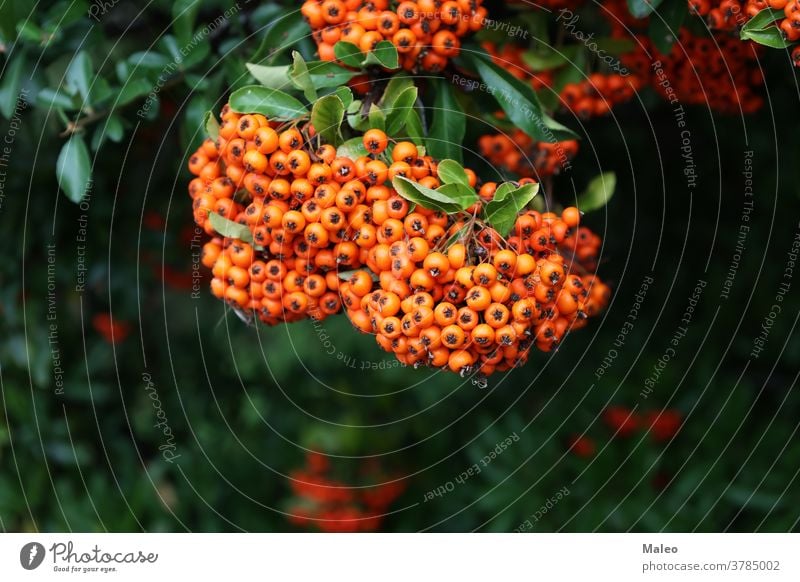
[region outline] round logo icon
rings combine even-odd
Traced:
[[[20,562],[23,568],[27,570],[33,570],[40,566],[45,557],[45,549],[43,545],[37,542],[30,542],[23,546],[20,552]]]

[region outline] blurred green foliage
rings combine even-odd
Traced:
[[[192,289],[193,235],[184,162],[202,135],[203,114],[222,105],[228,91],[249,81],[245,62],[281,59],[272,49],[288,36],[309,59],[314,49],[299,25],[278,20],[283,9],[275,3],[164,1],[141,10],[137,2],[55,2],[31,14],[28,2],[4,2],[0,8],[3,53],[1,140],[12,136],[0,200],[3,223],[0,310],[4,340],[0,344],[0,526],[4,530],[145,531],[280,531],[291,529],[284,513],[292,495],[287,478],[309,449],[329,454],[336,471],[369,485],[358,469],[368,457],[407,479],[408,489],[382,525],[388,531],[510,531],[520,527],[565,486],[570,491],[528,528],[534,531],[700,530],[779,531],[798,529],[799,390],[800,350],[796,277],[759,358],[748,356],[782,281],[791,243],[798,232],[798,142],[796,78],[783,54],[765,57],[769,103],[760,114],[743,119],[714,117],[699,107],[688,118],[701,188],[686,192],[680,138],[671,110],[646,93],[647,111],[633,103],[591,123],[561,120],[586,136],[574,173],[555,182],[565,204],[601,171],[617,172],[617,195],[587,223],[605,238],[601,274],[614,285],[614,301],[604,317],[569,337],[554,355],[538,354],[523,369],[493,377],[485,391],[449,373],[400,368],[341,317],[267,329],[246,327],[208,293]],[[686,420],[674,440],[660,444],[643,430],[628,438],[614,437],[601,415],[610,404],[647,410],[678,409]],[[88,147],[92,178],[85,196],[79,179],[73,205],[60,194],[56,171],[60,150],[72,132]],[[755,210],[729,299],[720,299],[742,221],[744,151],[752,150]],[[696,282],[708,281],[685,337],[646,400],[640,393],[680,322]],[[601,379],[594,375],[610,352],[646,275],[654,279],[631,332]],[[452,481],[514,433],[520,439],[453,490],[425,502],[426,494]],[[94,315],[108,313],[132,327],[122,341],[110,344],[93,324]],[[235,13],[199,40],[165,78],[164,71],[207,25],[231,9]],[[568,450],[571,438],[584,433],[597,444],[594,456],[583,459]],[[12,106],[21,91],[25,106]]]

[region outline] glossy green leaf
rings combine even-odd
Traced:
[[[527,134],[537,140],[549,142],[577,139],[576,135],[571,131],[545,114],[535,93],[529,85],[515,77],[483,56],[473,55],[471,59],[480,75],[487,86],[492,88],[492,94],[501,106],[510,120]]]
[[[172,7],[172,12],[173,26],[176,36],[180,41],[184,45],[188,44],[191,38],[198,10],[200,6],[200,0],[174,0]]]
[[[393,186],[400,196],[411,202],[430,209],[440,210],[450,214],[461,211],[463,208],[459,201],[446,193],[443,193],[423,186],[417,183],[400,176],[396,176],[392,181]]]
[[[361,63],[365,60],[365,56],[361,51],[358,46],[352,43],[344,41],[339,41],[334,46],[334,53],[337,60],[348,66],[356,68],[361,68]]]
[[[311,116],[311,121],[317,133],[327,142],[335,146],[342,142],[341,137],[340,127],[344,117],[345,111],[344,105],[339,97],[335,95],[328,95],[317,100],[312,109]]]
[[[424,132],[420,116],[416,109],[412,109],[409,113],[406,119],[405,132],[409,139],[418,146],[418,149],[422,148],[424,141]]]
[[[418,94],[418,89],[412,86],[407,88],[401,93],[387,106],[385,106],[388,110],[386,122],[386,130],[389,135],[395,135],[402,130],[405,125],[410,112],[413,110]]]
[[[67,92],[72,95],[79,94],[88,105],[90,87],[94,76],[92,63],[87,51],[79,51],[72,59],[65,73],[65,83]]]
[[[59,185],[71,201],[78,203],[84,198],[90,186],[91,180],[91,164],[88,150],[82,136],[75,134],[61,148],[56,165],[56,174]]]
[[[272,64],[278,56],[290,49],[296,42],[310,34],[310,30],[300,11],[296,9],[288,9],[282,17],[276,19],[267,31],[251,61],[257,64],[264,60],[267,65]]]
[[[268,88],[291,92],[294,88],[289,76],[291,67],[289,65],[273,66],[258,65],[253,63],[247,63],[246,66],[251,75],[262,85]]]
[[[297,99],[279,90],[254,85],[244,87],[233,92],[230,97],[230,106],[234,111],[242,113],[260,113],[271,119],[290,120],[308,114],[306,107]]]
[[[438,167],[438,176],[443,184],[461,184],[470,188],[468,177],[463,167],[457,161],[450,159],[444,159],[439,162]]]
[[[579,46],[575,45],[561,47],[558,49],[550,47],[546,47],[542,50],[534,51],[525,51],[521,56],[526,65],[534,72],[547,71],[564,65],[574,60],[575,56],[581,49]]]
[[[216,232],[225,237],[238,239],[248,243],[253,243],[252,233],[247,225],[241,224],[228,219],[214,212],[210,212],[208,216],[212,226]]]
[[[122,86],[119,91],[115,105],[116,107],[120,107],[150,93],[154,88],[150,82],[143,78],[134,78]]]
[[[487,222],[502,236],[507,236],[515,224],[518,215],[531,201],[539,192],[539,183],[527,184],[518,187],[509,183],[505,183],[498,188],[493,199],[486,204],[484,211]]]
[[[474,204],[479,200],[478,196],[474,189],[467,185],[460,183],[449,183],[443,185],[436,189],[437,192],[446,196],[455,202],[461,210],[468,208]]]
[[[366,66],[371,65],[378,65],[391,70],[399,68],[399,56],[396,48],[393,43],[384,40],[379,42],[372,51],[368,53],[362,65]]]
[[[368,124],[370,129],[379,129],[385,131],[386,127],[386,115],[375,103],[371,104],[368,116]]]
[[[783,9],[764,8],[760,11],[743,26],[741,31],[742,37],[740,38],[744,39],[746,34],[754,30],[761,30],[775,22],[784,18],[785,14]]]
[[[307,61],[306,65],[314,86],[317,89],[335,87],[339,87],[345,84],[357,74],[357,72],[351,71],[331,62],[319,61]]]
[[[304,59],[298,51],[293,51],[292,55],[293,59],[293,64],[290,73],[290,77],[295,86],[301,90],[308,101],[312,102],[316,100],[318,96]]]
[[[616,174],[613,172],[609,172],[598,175],[590,181],[585,191],[577,198],[577,207],[583,212],[588,212],[599,209],[604,207],[612,197],[614,193],[616,185]]]
[[[353,102],[353,96],[352,92],[350,88],[346,86],[338,87],[333,93],[341,99],[346,110]]]
[[[466,118],[455,98],[454,90],[451,84],[441,79],[432,80],[432,86],[435,97],[433,109],[432,121],[429,134],[425,142],[426,147],[431,156],[438,159],[451,159],[462,162],[462,145],[466,129]]]
[[[409,88],[414,87],[413,79],[404,73],[398,73],[397,75],[393,75],[387,84],[379,103],[383,107],[390,109],[394,104],[400,95]]]

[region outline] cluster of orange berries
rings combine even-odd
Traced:
[[[763,76],[757,62],[763,47],[744,43],[732,36],[725,34],[718,34],[711,37],[694,35],[683,28],[669,55],[660,58],[661,72],[652,68],[652,58],[646,55],[659,53],[645,35],[637,38],[638,50],[623,57],[623,62],[669,100],[671,91],[682,103],[707,106],[716,111],[727,114],[752,113],[763,107],[764,100],[757,90],[763,84]]]
[[[589,78],[577,83],[571,83],[564,86],[560,93],[560,97],[566,108],[578,116],[585,119],[607,114],[613,106],[624,103],[631,100],[641,85],[637,77],[628,75],[592,73]]]
[[[365,201],[388,196],[390,191],[381,183],[386,180],[388,168],[383,162],[367,159],[354,161],[336,156],[336,149],[326,144],[313,153],[309,148],[311,127],[307,125],[302,131],[293,125],[284,128],[259,114],[242,115],[225,106],[218,141],[207,140],[189,160],[189,170],[198,177],[189,182],[195,221],[210,234],[216,234],[209,215],[214,213],[247,227],[253,242],[216,236],[203,247],[201,262],[212,270],[211,292],[249,315],[254,312],[266,324],[297,321],[309,316],[319,320],[340,311],[338,271],[359,268],[362,263],[364,241],[353,241],[353,233],[371,222],[371,209]]]
[[[432,247],[420,236],[405,237],[376,247],[372,268],[379,276],[380,289],[362,294],[344,284],[340,287],[350,320],[365,333],[375,333],[378,344],[386,351],[393,353],[404,365],[443,367],[462,374],[475,373],[485,376],[522,365],[534,345],[542,351],[552,351],[571,328],[582,328],[587,318],[596,314],[607,306],[609,288],[592,275],[586,274],[580,258],[590,262],[597,259],[593,239],[578,236],[579,211],[575,207],[565,209],[560,215],[527,211],[519,215],[510,236],[504,240],[492,228],[455,221],[447,231],[454,237],[466,229],[468,243],[456,242],[441,250]],[[481,197],[490,201],[497,184],[487,183],[480,188]],[[412,234],[422,234],[426,228],[421,215],[412,226]]]
[[[359,47],[362,52],[369,54],[381,40],[390,42],[396,47],[403,68],[410,71],[421,69],[433,72],[440,71],[460,52],[461,38],[482,28],[486,15],[486,9],[481,6],[482,0],[422,0],[395,2],[388,0],[306,0],[301,7],[301,12],[312,28],[320,59],[327,61],[335,61],[334,46],[339,40],[351,43]]]
[[[539,178],[557,174],[569,167],[569,162],[576,154],[578,150],[578,142],[573,140],[551,143],[534,140],[521,130],[516,130],[510,134],[488,134],[480,137],[478,141],[480,152],[493,166],[512,172],[520,176]]]
[[[307,454],[306,467],[291,473],[290,485],[296,498],[295,502],[288,510],[290,522],[302,526],[312,525],[324,532],[366,532],[377,531],[387,510],[404,491],[406,486],[403,480],[386,480],[379,485],[368,487],[354,487],[330,476],[331,468],[327,457],[313,452]],[[378,466],[366,467],[372,479],[381,473]]]
[[[766,8],[784,11],[785,17],[775,22],[789,42],[800,40],[800,2],[796,0],[723,0],[719,1],[711,0],[689,0],[689,7],[692,12],[705,18],[710,28],[720,30],[733,31],[744,25],[750,19]]]
[[[335,148],[326,144],[310,152],[309,144],[318,140],[310,124],[279,124],[257,114],[239,114],[225,106],[217,143],[208,139],[190,159],[189,170],[197,176],[189,184],[196,222],[213,237],[203,248],[202,263],[212,270],[211,291],[249,319],[254,315],[268,325],[308,318],[323,319],[345,307],[353,324],[363,332],[376,334],[378,344],[405,364],[443,366],[462,372],[480,369],[484,375],[523,363],[532,344],[543,350],[552,350],[570,327],[577,327],[606,306],[608,288],[588,273],[595,267],[601,239],[579,224],[580,215],[576,208],[565,209],[562,215],[529,211],[517,217],[515,229],[507,240],[476,219],[482,204],[492,200],[498,184],[491,182],[480,184],[473,170],[464,170],[471,187],[478,188],[479,201],[462,213],[452,215],[420,206],[413,208],[386,183],[400,176],[431,189],[439,188],[438,163],[410,142],[395,142],[389,151],[389,137],[382,131],[372,128],[361,137],[368,155],[353,159],[337,156]],[[213,213],[244,227],[254,243],[216,234]]]

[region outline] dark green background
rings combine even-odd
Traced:
[[[377,458],[385,471],[407,477],[408,488],[381,527],[388,531],[511,531],[565,486],[571,492],[531,528],[535,531],[701,530],[782,531],[798,529],[800,453],[798,440],[800,345],[796,331],[800,272],[795,277],[760,358],[748,356],[781,282],[789,248],[798,231],[798,81],[784,53],[766,55],[768,103],[759,114],[745,118],[713,116],[701,108],[686,109],[700,185],[687,192],[677,126],[671,110],[651,93],[579,129],[585,140],[572,172],[557,180],[557,197],[566,204],[599,171],[617,171],[619,187],[609,206],[585,219],[605,240],[600,273],[614,288],[613,302],[605,314],[568,338],[556,354],[535,354],[525,368],[492,377],[485,391],[449,373],[398,368],[342,317],[273,328],[247,328],[204,291],[198,299],[161,281],[162,266],[188,274],[191,268],[191,221],[184,163],[204,111],[216,106],[256,49],[273,14],[264,4],[208,39],[209,56],[162,93],[156,118],[139,121],[135,103],[120,113],[127,130],[118,144],[107,140],[94,155],[94,186],[86,213],[59,193],[54,171],[64,123],[47,108],[28,106],[14,141],[1,205],[3,265],[0,269],[0,391],[0,526],[3,530],[146,531],[282,531],[292,529],[283,513],[292,497],[285,474],[302,465],[306,447],[331,455],[335,473],[358,484],[364,458]],[[23,42],[25,88],[55,86],[44,68],[85,47],[98,63],[113,54],[102,74],[113,79],[114,64],[165,35],[170,2],[156,2],[126,31],[131,4],[123,2],[92,28],[85,1],[73,24],[45,49],[32,40]],[[672,443],[657,443],[641,430],[628,439],[614,438],[600,415],[610,405],[682,411],[686,422]],[[742,259],[728,300],[719,297],[735,248],[744,197],[744,151],[754,150],[755,207]],[[708,282],[687,334],[649,399],[640,397],[643,383],[666,348],[699,278]],[[55,244],[58,336],[65,376],[64,395],[55,394],[48,341],[46,244]],[[654,277],[637,322],[609,372],[598,381],[594,373],[616,338],[645,275]],[[423,503],[425,493],[454,479],[514,432],[521,438],[481,472],[442,497]],[[170,465],[158,453],[162,440],[142,374],[150,374],[175,437],[177,460]],[[112,347],[92,329],[92,315],[109,311],[133,325],[129,338]],[[75,293],[79,217],[88,216],[88,289]],[[321,334],[329,335],[337,352],[357,361],[387,362],[389,370],[355,370],[327,352]],[[568,439],[584,432],[598,444],[595,457],[583,460],[568,452]],[[12,46],[15,19],[26,19],[27,9],[20,2],[2,15],[5,48]],[[227,3],[207,2],[197,20],[211,22]],[[65,11],[64,2],[36,14],[39,23]],[[152,212],[164,216],[165,226],[154,229],[141,224]],[[221,72],[208,82],[195,79],[207,71]],[[579,120],[561,118],[569,127],[580,128]]]

